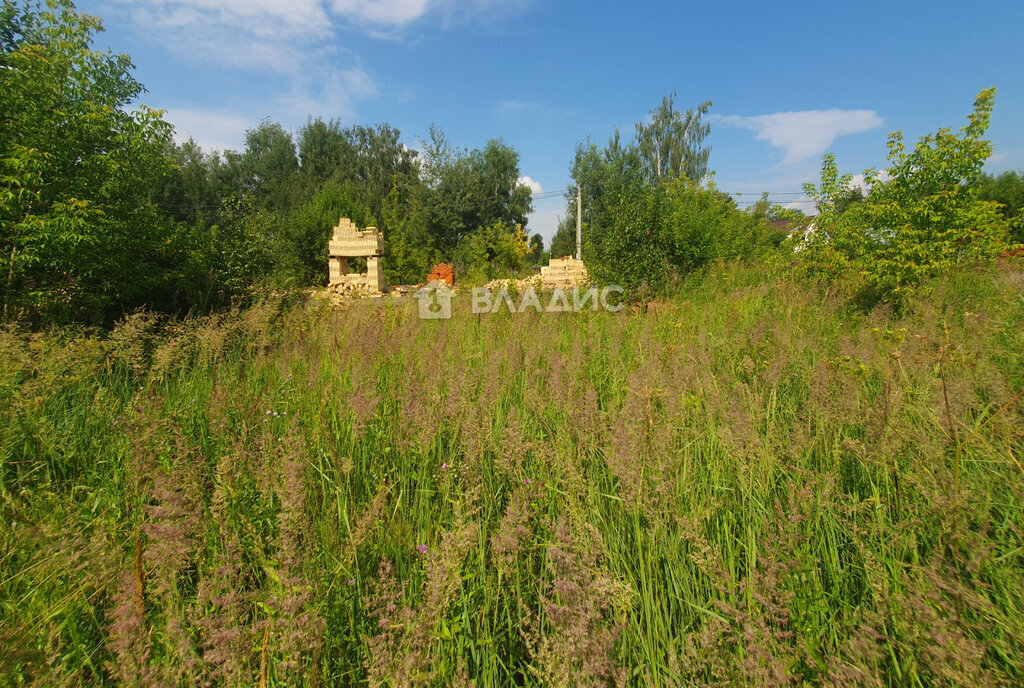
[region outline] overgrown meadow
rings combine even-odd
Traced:
[[[721,265],[681,288],[678,298],[620,312],[471,315],[462,295],[451,320],[420,321],[411,302],[355,301],[339,307],[314,299],[265,300],[243,310],[181,321],[136,313],[105,336],[72,329],[0,334],[0,685],[275,686],[865,685],[870,686],[1020,685],[1024,680],[1024,356],[1024,277],[1017,267],[971,271],[926,286],[898,316],[883,309],[859,314],[842,295],[757,268]]]

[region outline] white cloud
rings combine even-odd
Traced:
[[[146,27],[163,27],[171,30],[184,28],[193,29],[217,26],[231,27],[264,39],[272,39],[284,37],[299,38],[322,38],[331,35],[330,21],[321,0],[145,0],[135,5],[134,17]]]
[[[518,179],[519,184],[529,187],[533,194],[538,194],[543,193],[542,185],[528,176],[523,176]]]
[[[404,25],[420,18],[426,13],[432,4],[430,0],[332,0],[331,5],[334,11],[352,21],[360,23],[394,26]]]
[[[333,33],[330,20],[320,0],[174,0],[149,0],[136,5],[132,15],[137,26],[173,53],[189,61],[208,63],[264,72],[289,73],[300,71],[308,60],[306,50],[316,42],[329,39]]]
[[[232,114],[194,109],[175,108],[165,111],[164,119],[175,126],[174,138],[180,144],[191,138],[206,152],[216,149],[222,151],[227,149],[240,150],[244,147],[245,130],[255,127],[256,123],[243,117]]]
[[[784,164],[805,160],[824,153],[838,137],[872,130],[882,125],[883,121],[873,110],[849,110],[831,109],[793,112],[784,112],[757,116],[713,115],[710,119],[721,124],[749,129],[757,133],[756,139],[768,141],[771,145],[785,150]]]
[[[328,119],[335,118],[354,120],[357,115],[357,105],[359,101],[375,97],[380,93],[373,75],[358,65],[347,69],[312,69],[306,73],[294,76],[291,91],[276,98],[276,110],[292,122],[302,122],[308,117]]]
[[[308,115],[351,120],[356,119],[358,102],[378,96],[379,89],[372,71],[364,68],[358,58],[335,44],[336,23],[345,19],[333,13],[326,0],[143,0],[132,5],[131,15],[138,28],[182,61],[226,67],[273,77],[265,82],[274,91],[258,100],[240,101],[236,98],[232,105],[236,121],[252,126],[252,120],[268,116],[290,126],[301,124]],[[220,147],[226,140],[226,126],[212,129],[205,143]],[[197,116],[186,114],[188,124],[203,132],[210,125]],[[231,122],[231,116],[216,112],[211,123]],[[232,148],[239,143],[237,135],[231,141]]]
[[[444,25],[474,21],[476,17],[487,20],[521,10],[528,0],[116,0],[146,38],[162,44],[167,51],[186,62],[215,65],[275,77],[284,82],[278,95],[236,106],[249,115],[270,116],[292,126],[300,124],[308,115],[355,120],[359,102],[379,96],[380,88],[371,69],[364,67],[358,57],[338,45],[337,35],[341,29],[357,30],[371,37],[390,38],[400,36],[402,31],[432,16]],[[212,139],[224,140],[222,130]]]
[[[444,24],[456,24],[502,17],[521,12],[533,0],[136,0],[118,0],[133,6],[136,19],[143,24],[171,29],[187,27],[200,28],[218,25],[229,26],[262,38],[273,39],[283,37],[306,39],[331,37],[339,26],[357,27],[372,37],[388,38],[393,35],[386,30],[403,28],[431,15],[439,15]]]
[[[791,201],[780,203],[781,207],[792,209],[799,210],[808,215],[812,215],[816,213],[814,201],[804,194],[803,196]]]
[[[870,191],[870,185],[866,183],[865,176],[864,174],[853,174],[847,188],[853,189],[860,189],[866,193]],[[887,170],[882,170],[875,175],[877,179],[883,182],[888,181],[891,177]]]

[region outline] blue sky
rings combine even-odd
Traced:
[[[482,147],[489,138],[501,138],[521,153],[521,170],[538,191],[564,190],[576,144],[590,138],[602,145],[617,126],[628,138],[634,126],[672,90],[681,109],[712,99],[710,164],[718,187],[752,201],[762,190],[779,193],[772,199],[810,210],[798,193],[803,182],[816,181],[822,153],[833,150],[843,173],[885,166],[886,134],[899,128],[910,141],[943,126],[962,127],[978,91],[992,85],[999,89],[990,134],[995,152],[986,170],[1024,169],[1024,46],[1024,2],[1009,0],[969,3],[939,0],[761,3],[580,3],[531,0],[93,0],[78,3],[79,10],[102,17],[106,30],[95,43],[131,55],[147,91],[140,102],[166,111],[181,140],[191,135],[206,148],[242,148],[245,129],[268,117],[295,131],[310,115],[356,123],[387,122],[401,130],[405,143],[414,148],[436,122],[459,147]],[[565,202],[558,197],[539,199],[527,230],[551,237]]]

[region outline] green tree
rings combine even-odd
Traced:
[[[732,198],[720,192],[712,185],[704,186],[685,177],[679,177],[664,186],[661,202],[661,221],[667,262],[675,273],[684,275],[700,268],[712,261],[754,257],[770,246],[770,236],[763,222],[749,213],[740,212]]]
[[[344,175],[342,179],[353,179],[363,192],[365,204],[374,217],[380,217],[384,205],[392,190],[397,187],[407,188],[419,184],[416,152],[403,145],[400,139],[400,131],[386,124],[379,124],[373,127],[357,126],[351,130],[350,135],[355,155],[353,168]]]
[[[532,193],[528,187],[520,183],[519,152],[499,139],[490,139],[482,151],[474,151],[471,156],[472,168],[475,173],[480,205],[479,211],[478,226],[484,226],[499,222],[509,226],[526,226],[528,213],[532,210]]]
[[[664,293],[678,280],[716,260],[749,259],[763,254],[772,248],[772,238],[767,226],[760,218],[739,210],[733,200],[710,185],[703,185],[682,176],[660,185],[653,185],[634,179],[618,188],[612,203],[609,217],[590,233],[589,252],[584,252],[590,272],[600,281],[618,284],[628,290],[633,298],[641,299]]]
[[[482,150],[465,151],[453,147],[439,128],[432,126],[429,139],[424,142],[423,176],[430,191],[426,211],[427,221],[438,248],[443,253],[450,253],[466,236],[499,222],[507,226],[526,226],[528,213],[532,210],[532,196],[529,188],[520,183],[519,154],[510,146],[499,140],[491,139]]]
[[[177,222],[183,222],[198,228],[210,226],[218,221],[223,209],[223,201],[213,180],[213,171],[220,158],[205,154],[191,138],[180,145],[172,144],[168,153],[173,163],[173,168],[165,178],[158,202],[162,210],[168,217]]]
[[[210,228],[210,291],[217,301],[208,305],[224,304],[232,297],[248,293],[253,286],[261,284],[269,279],[275,267],[275,241],[278,230],[278,217],[275,213],[253,205],[251,198],[233,199],[227,202],[225,223]]]
[[[809,192],[817,191],[822,199],[809,246],[816,266],[845,274],[855,274],[859,279],[860,298],[866,305],[882,299],[898,305],[924,278],[964,262],[992,260],[1007,244],[1009,224],[999,211],[997,202],[980,199],[977,183],[985,160],[991,153],[991,143],[984,139],[994,103],[995,88],[981,91],[966,125],[957,134],[946,128],[921,138],[910,152],[906,149],[901,132],[890,133],[888,142],[890,166],[884,175],[874,170],[865,171],[865,183],[872,189],[863,202],[849,205],[841,215],[835,211],[835,199],[846,183],[834,173],[834,160],[826,156],[821,187],[808,186]]]
[[[711,101],[705,101],[695,109],[688,109],[684,114],[674,106],[675,91],[664,98],[660,106],[650,111],[650,121],[636,123],[636,137],[638,149],[643,161],[643,171],[648,180],[654,182],[683,175],[694,181],[700,181],[706,175],[709,156],[711,151],[710,147],[702,147],[702,143],[710,131],[710,126],[700,119],[706,115],[712,105]]]
[[[771,203],[769,199],[769,192],[763,192],[761,198],[747,209],[747,213],[755,217],[760,218],[769,223],[773,222],[786,221],[796,223],[804,220],[806,216],[801,210]]]
[[[804,192],[814,202],[819,218],[826,222],[832,215],[839,215],[837,207],[848,191],[853,177],[849,174],[840,175],[834,153],[826,153],[823,157],[819,184],[807,183],[803,185]]]
[[[615,221],[615,206],[622,194],[638,185],[645,183],[642,170],[643,162],[636,146],[624,143],[617,129],[603,149],[590,141],[578,144],[570,173],[574,183],[566,190],[567,212],[566,216],[568,251],[562,255],[563,246],[559,244],[556,252],[553,243],[552,256],[576,255],[576,186],[581,188],[583,215],[581,224],[584,260],[588,258],[593,234],[602,232]]]
[[[125,107],[139,96],[143,87],[132,77],[129,57],[91,49],[92,36],[102,28],[98,19],[78,12],[68,0],[53,0],[44,12],[31,5],[17,11],[5,0],[2,21],[3,62],[0,72],[0,246],[6,263],[2,281],[4,314],[9,318],[20,308],[37,317],[95,319],[110,316],[120,308],[146,302],[167,285],[165,243],[161,239],[168,229],[154,201],[171,166],[167,154],[171,130],[158,113],[143,106],[131,112]]]
[[[591,275],[599,281],[619,285],[628,291],[631,297],[640,299],[664,292],[671,280],[672,272],[667,256],[665,236],[661,222],[663,210],[661,206],[662,195],[658,188],[634,179],[628,179],[618,187],[608,208],[608,215],[594,224],[584,248],[584,258]]]
[[[345,169],[350,168],[355,157],[355,153],[348,135],[337,120],[324,121],[319,118],[315,120],[310,119],[298,132],[298,156],[304,185],[314,188],[333,178],[342,177]]]
[[[529,253],[526,259],[533,264],[538,264],[543,260],[544,252],[544,244],[542,234],[536,233],[530,237],[529,244]]]
[[[441,260],[436,244],[435,237],[431,234],[426,213],[428,192],[424,186],[395,186],[386,201],[383,209],[382,224],[385,228],[385,253],[384,268],[386,278],[390,284],[416,284],[424,281],[432,266]]]
[[[476,281],[480,278],[492,279],[516,274],[522,270],[530,249],[526,235],[520,226],[511,226],[499,220],[463,238],[457,249],[455,266],[458,272],[469,275],[470,281]]]
[[[1016,244],[1024,244],[1024,171],[1020,172],[1007,171],[996,176],[985,174],[980,175],[977,181],[977,197],[981,200],[993,201],[1000,204],[999,212],[1011,223],[1011,241]]]
[[[575,256],[575,223],[571,218],[567,217],[560,220],[555,234],[552,239],[549,252],[551,258],[561,258],[567,256]]]
[[[256,127],[247,131],[245,136],[246,148],[241,160],[244,192],[253,197],[257,206],[274,211],[285,211],[295,206],[298,181],[299,162],[293,138],[280,124],[265,120]]]
[[[420,184],[416,152],[402,144],[400,131],[387,124],[371,126],[358,125],[343,129],[335,119],[327,122],[318,119],[309,121],[298,133],[298,155],[305,187],[314,189],[326,181],[353,184],[363,197],[363,202],[374,216],[379,217],[388,196],[394,187],[412,187]]]

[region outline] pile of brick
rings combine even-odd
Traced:
[[[425,281],[429,284],[432,283],[443,283],[450,287],[454,287],[454,271],[452,265],[445,263],[440,263],[435,265]]]
[[[493,292],[498,292],[503,288],[509,292],[523,293],[526,289],[531,288],[535,291],[541,291],[542,285],[540,276],[535,276],[523,279],[494,279],[483,286]]]
[[[584,284],[589,281],[589,275],[583,262],[570,256],[560,258],[554,258],[549,261],[549,265],[541,268],[540,278],[544,289],[552,289],[556,287],[564,288]]]
[[[332,295],[336,295],[342,297],[358,298],[367,297],[379,297],[383,295],[382,292],[378,291],[368,284],[363,280],[345,280],[330,285],[327,289]]]

